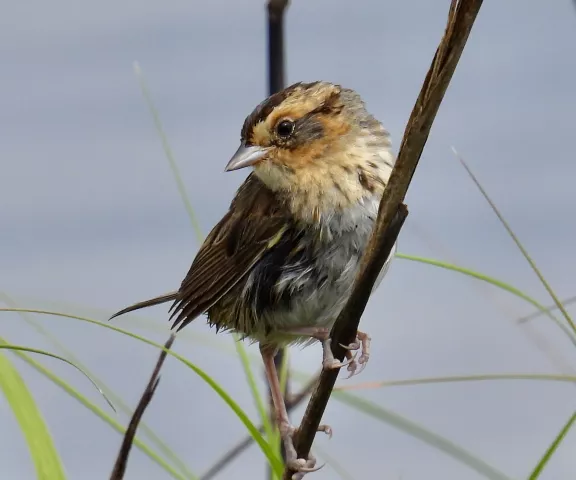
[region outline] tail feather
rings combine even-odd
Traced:
[[[121,310],[110,317],[109,320],[111,320],[116,317],[123,315],[130,312],[144,308],[161,304],[166,302],[175,300],[178,292],[174,291],[151,299],[136,303]]]

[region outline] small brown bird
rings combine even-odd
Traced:
[[[226,214],[204,241],[178,291],[125,308],[113,316],[173,300],[171,320],[178,331],[203,313],[207,313],[209,324],[219,330],[231,330],[258,343],[272,394],[278,426],[285,446],[289,466],[302,474],[314,470],[314,458],[298,459],[293,444],[294,427],[289,423],[273,358],[279,347],[321,341],[323,346],[323,366],[329,368],[339,368],[346,365],[351,374],[368,361],[370,336],[358,331],[356,342],[347,347],[347,362],[343,364],[333,358],[330,346],[329,333],[334,322],[349,297],[363,251],[371,234],[381,198],[394,164],[388,132],[365,108],[364,103],[356,92],[327,82],[295,84],[267,98],[246,118],[241,133],[241,145],[224,170],[231,171],[251,166],[253,170],[238,191]],[[395,248],[384,265],[376,286],[387,271]],[[331,428],[323,424],[319,429],[330,434]],[[359,359],[351,352],[355,350],[362,351]]]

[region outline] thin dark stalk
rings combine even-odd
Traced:
[[[268,0],[267,7],[267,18],[268,28],[267,32],[268,44],[268,91],[270,95],[281,90],[285,87],[285,60],[284,37],[284,15],[289,3],[289,0]]]
[[[284,73],[285,67],[284,28],[284,15],[289,3],[289,0],[268,0],[267,7],[267,36],[268,42],[267,46],[268,62],[268,94],[271,95],[285,88],[285,77]],[[284,348],[278,351],[274,358],[274,362],[276,367],[276,371],[280,372],[288,351]],[[285,399],[290,393],[289,370],[287,373],[284,395]],[[281,443],[281,455],[285,461],[285,454],[284,447]],[[273,405],[271,396],[269,396],[270,411],[273,412]],[[272,470],[268,467],[268,477],[273,478]]]
[[[149,404],[154,394],[159,383],[159,374],[167,354],[167,350],[171,348],[175,338],[174,334],[171,334],[162,351],[157,362],[154,370],[146,388],[142,395],[137,407],[133,414],[128,427],[125,433],[123,441],[114,467],[109,480],[122,480],[124,477],[131,448],[137,429],[145,410]]]
[[[333,353],[336,358],[343,360],[345,351],[339,344],[347,345],[352,342],[355,338],[361,316],[367,303],[375,281],[385,260],[388,255],[408,213],[403,201],[429,135],[431,127],[463,50],[478,12],[482,4],[482,0],[452,0],[449,12],[446,30],[438,47],[405,131],[398,157],[382,199],[375,227],[367,248],[362,258],[361,267],[350,298],[337,319],[331,332]],[[338,370],[323,370],[316,388],[310,400],[296,438],[295,446],[299,458],[307,458],[320,422],[338,375]],[[295,472],[287,468],[283,476],[284,480],[290,480]]]
[[[255,442],[252,436],[249,434],[218,459],[212,467],[201,476],[199,480],[212,480],[229,464]],[[286,397],[286,406],[289,413],[298,406],[310,395],[318,380],[318,375],[315,375],[309,382],[300,392],[290,397]],[[259,429],[260,433],[264,431],[264,426],[260,424]]]

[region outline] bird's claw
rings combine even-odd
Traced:
[[[353,361],[354,363],[355,356],[349,356],[347,351],[347,359],[344,363],[336,359],[335,359],[331,349],[331,340],[332,339],[328,338],[323,341],[323,368],[328,370],[329,369],[336,369],[341,368],[346,366],[350,367]]]
[[[371,338],[365,332],[358,332],[354,342],[348,345],[339,344],[346,350],[346,362],[341,362],[334,358],[330,345],[332,339],[328,338],[323,341],[323,367],[329,369],[340,368],[346,366],[349,373],[347,379],[362,372],[368,362],[370,354],[369,350]],[[357,359],[359,351],[361,356]]]
[[[368,362],[370,355],[370,345],[371,339],[369,335],[363,332],[358,331],[354,342],[348,345],[339,345],[346,350],[346,361],[342,362],[334,358],[331,347],[331,339],[328,331],[322,331],[322,335],[316,332],[316,338],[322,341],[323,351],[323,369],[336,369],[346,367],[350,373],[347,379],[362,372]],[[357,360],[358,353],[361,354]]]
[[[306,473],[314,472],[319,470],[325,466],[323,464],[316,468],[316,459],[310,452],[307,459],[302,458],[298,458],[294,443],[294,435],[297,429],[291,425],[284,425],[280,431],[284,445],[286,456],[286,466],[290,469],[296,472],[292,475],[292,480],[301,480]],[[331,439],[332,435],[332,428],[328,425],[320,425],[317,431],[326,433]]]
[[[367,364],[370,356],[370,343],[371,339],[369,335],[363,332],[358,331],[355,341],[348,345],[339,345],[346,350],[346,356],[348,360],[347,369],[350,373],[347,379],[357,374],[359,374],[363,371]],[[360,350],[360,356],[357,361],[356,358],[358,354]],[[352,351],[356,351],[353,355]]]

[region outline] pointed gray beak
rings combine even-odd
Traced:
[[[268,152],[266,148],[255,146],[246,146],[242,143],[225,168],[225,172],[236,170],[254,165],[265,157]]]

